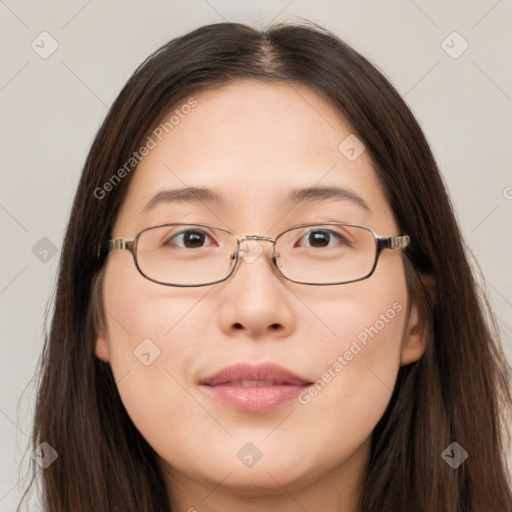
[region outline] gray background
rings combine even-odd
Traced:
[[[331,30],[376,64],[391,80],[413,110],[428,137],[449,188],[464,236],[482,269],[490,300],[499,318],[508,355],[511,356],[512,308],[512,176],[510,160],[512,97],[511,35],[512,7],[510,0],[453,1],[371,0],[362,1],[294,0],[251,2],[221,0],[165,1],[131,1],[96,0],[48,1],[0,0],[2,67],[0,90],[2,185],[0,189],[0,214],[2,245],[2,263],[0,267],[1,363],[0,426],[1,430],[0,511],[14,510],[21,492],[19,483],[28,466],[27,444],[34,398],[31,381],[42,345],[43,316],[56,276],[58,255],[72,200],[89,146],[110,105],[138,63],[165,42],[203,24],[225,20],[246,22],[260,27],[274,20],[308,18]],[[58,48],[48,57],[53,43]],[[466,40],[469,46],[460,56]]]

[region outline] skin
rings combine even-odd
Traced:
[[[123,403],[137,428],[159,456],[174,511],[291,511],[313,510],[354,512],[368,465],[372,432],[389,402],[399,367],[421,358],[425,347],[424,325],[414,304],[409,307],[401,250],[384,250],[370,279],[338,286],[309,286],[286,281],[272,265],[269,242],[260,242],[264,252],[250,264],[241,260],[235,274],[220,284],[194,288],[163,286],[147,280],[138,272],[128,251],[112,251],[107,258],[102,295],[107,313],[107,326],[97,334],[96,356],[110,363]],[[199,104],[145,156],[135,172],[113,230],[113,237],[133,238],[142,228],[166,222],[197,222],[227,227],[236,233],[274,236],[293,225],[334,220],[368,226],[380,236],[401,235],[366,151],[352,163],[337,148],[352,131],[325,99],[301,84],[271,85],[242,80],[194,95]],[[364,328],[374,324],[396,302],[403,307],[307,405],[294,400],[277,409],[263,413],[239,412],[204,394],[197,381],[237,362],[275,362],[312,381],[319,380]],[[188,186],[208,187],[225,195],[226,204],[185,203],[160,205],[144,217],[140,212],[157,191]],[[323,185],[343,186],[356,192],[371,207],[371,214],[350,201],[328,200],[291,206],[283,201],[291,189]],[[144,366],[132,352],[147,337],[162,351],[152,365]],[[236,453],[249,441],[263,454],[251,469],[241,463]]]

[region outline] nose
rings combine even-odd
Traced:
[[[288,335],[293,331],[295,322],[291,304],[290,292],[284,278],[276,267],[272,259],[272,239],[267,237],[247,236],[240,240],[239,259],[234,272],[227,281],[220,283],[223,285],[219,320],[221,329],[226,333],[234,335],[242,331],[251,338],[268,337],[283,337]]]

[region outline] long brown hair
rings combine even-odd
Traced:
[[[108,238],[135,168],[99,199],[97,192],[146,140],[147,135],[171,107],[195,93],[239,79],[305,84],[330,101],[363,141],[402,233],[410,234],[413,242],[403,252],[409,295],[420,307],[429,331],[426,353],[419,361],[400,368],[396,385],[387,409],[373,432],[370,463],[359,506],[360,512],[511,512],[512,496],[506,456],[509,428],[505,420],[512,404],[510,374],[499,340],[499,328],[468,263],[470,254],[463,242],[443,180],[424,134],[403,99],[375,66],[331,33],[311,23],[277,24],[261,31],[239,23],[220,23],[201,27],[165,44],[138,67],[111,107],[90,149],[74,200],[61,255],[52,320],[38,367],[38,394],[32,442],[34,448],[45,441],[58,451],[58,459],[42,473],[43,498],[45,512],[170,511],[168,493],[153,450],[133,425],[122,404],[109,365],[95,357],[96,330],[102,319],[101,286],[105,255],[97,256],[98,243]],[[468,453],[468,459],[455,470],[440,455],[454,441]],[[31,484],[37,479],[35,463]]]

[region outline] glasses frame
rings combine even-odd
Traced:
[[[166,286],[189,287],[197,287],[215,284],[225,281],[234,273],[238,265],[241,245],[244,241],[251,240],[267,241],[272,243],[272,249],[271,260],[284,278],[292,282],[300,284],[319,286],[348,284],[369,278],[374,272],[378,262],[380,254],[384,249],[402,249],[410,245],[410,237],[406,235],[398,235],[386,237],[380,237],[374,231],[367,227],[355,224],[336,222],[327,222],[325,223],[313,223],[296,225],[280,233],[274,238],[256,235],[248,235],[240,236],[227,229],[215,225],[196,223],[166,223],[148,227],[138,232],[133,239],[117,238],[107,240],[98,245],[97,255],[99,259],[103,253],[108,253],[115,250],[127,250],[132,254],[136,268],[142,276],[151,281]],[[217,280],[199,284],[179,284],[160,281],[145,274],[140,267],[137,260],[137,243],[142,233],[151,229],[167,226],[179,226],[177,225],[214,228],[219,229],[233,236],[237,242],[236,252],[230,257],[234,262],[226,275],[222,278]],[[290,231],[300,228],[316,226],[327,226],[330,225],[346,226],[362,228],[371,233],[374,238],[376,246],[375,257],[372,268],[365,276],[355,279],[346,281],[323,283],[316,283],[296,280],[288,277],[280,267],[275,251],[275,243],[282,236]]]

